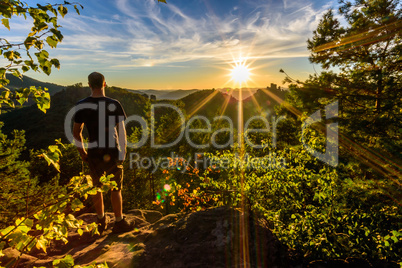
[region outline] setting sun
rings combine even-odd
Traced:
[[[236,64],[233,68],[231,73],[232,79],[233,80],[238,83],[241,84],[245,82],[249,79],[250,73],[249,69],[248,68],[243,61],[239,63],[236,63]]]

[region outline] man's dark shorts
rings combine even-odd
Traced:
[[[104,174],[109,175],[113,174],[115,176],[111,180],[116,182],[118,190],[122,190],[123,172],[123,167],[122,163],[118,159],[118,150],[93,149],[88,151],[88,162],[89,166],[90,174],[92,178],[94,186],[101,186],[100,179]]]

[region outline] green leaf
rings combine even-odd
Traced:
[[[26,233],[24,234],[28,233],[28,231],[32,228],[30,228],[24,224],[22,224],[18,226],[17,229],[23,233]]]
[[[30,228],[32,228],[34,223],[32,219],[27,218],[24,223],[25,223],[26,226]]]
[[[9,245],[16,248],[18,250],[22,250],[29,242],[31,237],[29,236],[26,235],[28,234],[21,232],[18,231],[14,232],[7,237],[9,241]]]
[[[18,69],[12,69],[14,70],[10,70],[14,76],[18,78],[22,78],[22,76]]]
[[[57,46],[58,41],[54,39],[54,38],[53,36],[49,36],[46,38],[46,42],[53,48],[56,48]]]
[[[10,61],[12,61],[14,58],[14,51],[8,51],[4,53],[4,57]]]
[[[78,199],[77,198],[75,199],[71,202],[71,209],[74,211],[78,211],[84,207],[83,203]]]
[[[42,92],[41,96],[37,97],[35,97],[35,100],[37,103],[38,108],[43,112],[46,113],[46,110],[50,108],[50,94],[47,92]]]
[[[44,22],[40,23],[37,27],[37,32],[40,32],[46,29],[48,29],[48,25]]]
[[[393,236],[398,237],[402,236],[402,233],[395,230],[392,231]]]
[[[6,69],[4,68],[0,68],[0,79],[6,78],[5,77]]]
[[[84,232],[83,231],[80,227],[79,229],[77,229],[78,234],[81,236],[82,236]]]
[[[34,45],[35,42],[33,41],[36,41],[36,38],[28,36],[25,40],[24,43],[25,47],[28,49],[33,45]]]
[[[7,18],[4,18],[1,20],[3,25],[9,30],[10,30],[9,21]]]
[[[60,69],[60,63],[58,59],[53,59],[50,61],[53,65],[54,66],[58,69]]]
[[[42,249],[46,254],[46,251],[47,239],[46,239],[42,236],[37,240],[36,247],[38,249]]]
[[[22,70],[24,73],[28,71],[29,71],[29,67],[25,65],[23,67],[22,65]]]
[[[49,53],[45,50],[41,50],[40,52],[34,54],[37,56],[38,60],[44,60],[48,58],[49,57]]]
[[[63,259],[55,260],[54,259],[53,263],[52,263],[54,267],[59,268],[70,268],[74,266],[74,260],[72,256],[70,255],[66,255]]]
[[[94,188],[87,192],[88,195],[96,195],[98,191],[96,190],[98,189]]]
[[[62,5],[59,5],[58,8],[58,10],[62,17],[64,18],[64,17],[67,13],[68,12],[67,8]]]
[[[48,62],[46,59],[42,61],[40,65],[40,67],[45,74],[50,75],[51,71],[52,64],[49,60]]]
[[[3,91],[1,95],[2,99],[6,100],[10,98],[10,96],[11,92],[8,90],[4,91]]]
[[[63,36],[59,30],[53,28],[49,30],[51,31],[49,32],[52,32],[54,37],[58,39],[60,41],[62,41],[63,37]]]
[[[56,169],[59,173],[60,171],[60,166],[58,162],[60,158],[53,153],[42,153],[42,154],[38,156],[40,156],[44,158],[47,161],[48,165],[53,165]]]
[[[56,145],[51,145],[47,147],[49,148],[48,149],[49,151],[54,153],[55,152],[59,153],[61,156],[61,152],[58,146]]]
[[[3,236],[8,235],[14,228],[15,230],[15,226],[9,226],[4,229],[0,231],[0,235]]]

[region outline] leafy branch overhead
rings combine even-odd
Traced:
[[[26,98],[19,98],[15,92],[10,92],[6,87],[10,81],[6,77],[6,73],[11,73],[17,77],[22,78],[21,70],[24,73],[30,70],[37,71],[41,71],[50,76],[52,68],[60,69],[60,63],[58,59],[49,57],[49,53],[45,47],[56,48],[63,38],[58,21],[59,16],[64,17],[68,12],[68,7],[73,7],[76,13],[80,15],[80,11],[83,7],[81,4],[64,1],[64,4],[51,4],[43,5],[37,4],[37,7],[32,7],[21,1],[4,0],[0,2],[0,12],[1,22],[4,27],[10,31],[13,31],[9,21],[16,17],[24,17],[24,19],[32,19],[32,27],[23,41],[11,42],[5,38],[0,38],[0,53],[6,61],[6,65],[0,67],[0,90],[3,91],[0,101],[0,105],[3,103],[13,106],[12,99],[16,99],[22,105],[21,100]],[[30,93],[34,95],[34,99],[38,104],[38,108],[46,107],[50,101],[50,97],[46,91],[41,89],[30,88]],[[45,101],[45,104],[41,104],[40,101]],[[27,92],[24,88],[23,92]]]

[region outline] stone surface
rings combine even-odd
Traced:
[[[239,267],[267,265],[271,267],[282,267],[282,263],[286,258],[286,250],[275,238],[264,223],[259,221],[251,221],[249,217],[234,209],[220,207],[188,214],[172,214],[164,216],[159,212],[146,210],[132,210],[125,214],[128,220],[134,220],[137,228],[133,231],[121,234],[112,234],[112,228],[114,221],[113,215],[108,213],[111,220],[110,224],[102,236],[93,236],[85,233],[81,236],[73,229],[69,234],[69,243],[55,242],[51,245],[46,254],[37,250],[28,255],[24,255],[24,259],[20,261],[20,267],[26,267],[41,266],[50,267],[53,260],[63,257],[68,254],[72,255],[76,264],[84,265],[94,263],[106,263],[111,267],[176,267]],[[77,217],[88,223],[96,221],[96,215],[88,213]],[[17,253],[9,249],[4,252],[10,260]]]

